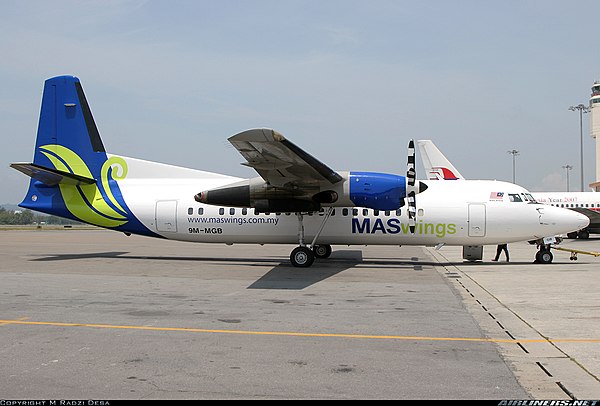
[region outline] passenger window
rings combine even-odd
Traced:
[[[223,209],[225,208],[219,208],[219,215],[224,215],[225,210]]]
[[[396,212],[396,216],[401,216],[401,209],[397,209]]]
[[[205,208],[201,207],[199,208],[198,209],[198,215],[203,215],[204,213],[204,209]]]
[[[358,209],[354,208],[352,210],[352,215],[354,216],[358,216]]]
[[[242,208],[242,215],[246,216],[248,211],[247,208]]]
[[[235,208],[230,208],[229,213],[231,215],[235,215]]]
[[[363,209],[362,214],[363,212],[363,216],[368,216],[368,209]]]
[[[193,213],[193,208],[189,207],[191,208],[188,208],[188,215],[192,215]]]
[[[349,212],[350,211],[346,208],[345,207],[342,211],[342,215],[344,216],[348,216]]]
[[[386,211],[385,212],[385,216],[390,216],[390,211],[388,210]]]
[[[374,210],[374,216],[378,217],[379,215],[379,210]]]

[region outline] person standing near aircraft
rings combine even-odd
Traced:
[[[507,244],[499,244],[497,247],[496,255],[494,259],[491,260],[496,262],[498,261],[501,254],[504,251],[506,258],[506,262],[509,262],[509,255],[508,251]]]

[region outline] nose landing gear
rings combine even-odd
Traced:
[[[539,251],[536,253],[535,260],[536,263],[548,264],[552,262],[553,260],[553,255],[551,251],[550,252],[550,247],[549,245],[541,244],[540,247]]]

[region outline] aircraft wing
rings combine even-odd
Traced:
[[[270,184],[277,187],[309,187],[325,183],[334,184],[343,180],[342,176],[288,140],[281,134],[271,129],[251,129],[232,136],[228,140],[241,154],[248,161],[244,165],[254,168],[263,179]]]

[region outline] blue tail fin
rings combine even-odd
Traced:
[[[79,80],[73,76],[60,76],[46,80],[44,88],[33,163],[17,163],[10,166],[32,177],[25,200],[19,206],[26,208],[117,230],[150,233],[133,215],[123,199],[117,180],[125,177],[127,173],[127,164],[124,158],[107,155]]]
[[[88,164],[92,173],[99,173],[99,169],[106,159],[106,152],[93,118],[79,79],[73,76],[60,76],[46,80],[44,88],[36,145],[33,163],[44,166],[48,164],[48,159],[40,148],[50,145],[60,145],[74,151]]]

